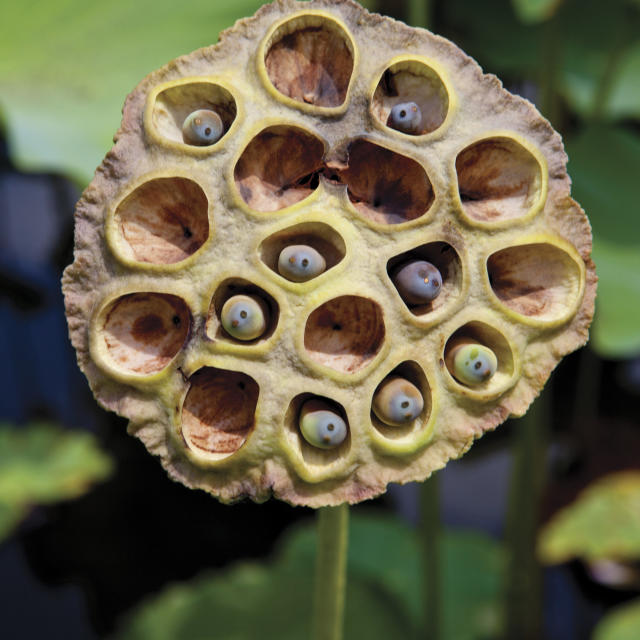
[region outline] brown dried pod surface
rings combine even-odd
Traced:
[[[585,344],[593,312],[596,283],[589,222],[578,204],[572,200],[561,138],[529,102],[511,94],[447,39],[368,12],[351,0],[280,1],[265,7],[221,35],[219,43],[176,60],[145,78],[127,99],[117,140],[76,206],[75,262],[64,271],[63,286],[70,333],[80,364],[100,404],[129,419],[129,431],[141,439],[174,479],[230,502],[246,496],[259,502],[273,496],[291,503],[315,507],[358,502],[384,492],[388,483],[422,480],[468,449],[474,440],[512,415],[523,415],[562,356]],[[395,427],[379,422],[372,409],[375,392],[391,375],[405,378],[420,392],[423,408],[410,424]],[[392,279],[396,266],[412,259],[426,260],[439,270],[443,283],[435,300],[418,306],[404,301]],[[299,431],[300,408],[313,397],[328,403],[348,431],[334,448],[317,447]],[[235,340],[222,329],[224,303],[233,296],[250,296],[259,301],[252,312],[265,314],[266,330],[254,340]],[[468,386],[455,373],[455,348],[476,343],[498,361],[492,376]],[[283,278],[277,267],[279,253],[293,245],[313,247],[327,266],[303,281]],[[224,129],[217,141],[188,145],[180,132],[185,119],[201,108],[218,113]],[[412,130],[393,126],[395,104],[417,103],[421,120]],[[317,425],[330,433],[334,425],[330,419]]]

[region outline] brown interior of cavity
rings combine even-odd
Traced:
[[[529,316],[552,316],[556,314],[562,315],[567,308],[574,303],[580,284],[580,271],[573,259],[564,251],[550,244],[536,243],[507,248],[492,254],[487,261],[487,270],[493,291],[503,303],[518,313]]]
[[[420,305],[410,305],[400,298],[413,314],[417,316],[423,316],[449,303],[459,295],[462,288],[462,265],[457,252],[450,244],[440,241],[425,244],[391,258],[387,264],[387,272],[390,278],[394,275],[394,272],[404,264],[413,260],[424,260],[430,262],[439,270],[442,277],[442,285],[439,295],[433,300],[426,304]]]
[[[236,451],[243,445],[254,425],[256,407],[260,388],[251,377],[243,373],[209,367],[205,367],[197,371],[190,379],[190,387],[183,404],[182,413],[182,432],[186,441],[192,446],[208,453],[230,455]]]
[[[260,256],[263,262],[273,271],[278,274],[278,261],[281,251],[285,248],[292,245],[306,245],[312,247],[322,255],[326,263],[326,272],[342,260],[346,253],[346,246],[341,236],[327,224],[316,222],[308,222],[299,224],[273,234],[263,241],[260,247]]]
[[[541,179],[541,167],[533,155],[521,145],[512,139],[501,137],[497,137],[480,141],[466,148],[457,156],[456,163],[459,192],[463,207],[468,216],[479,221],[496,221],[516,218],[525,215],[540,197]]]
[[[418,131],[411,135],[421,135],[434,131],[444,122],[449,108],[449,97],[446,89],[440,77],[433,69],[418,61],[406,61],[391,66],[383,74],[374,94],[372,102],[372,111],[375,116],[382,124],[387,125],[391,109],[397,104],[408,102],[415,102],[421,110],[422,117],[421,124]]]
[[[419,163],[412,159],[367,141],[360,139],[352,143],[349,148],[347,168],[339,171],[340,179],[347,184],[349,197],[358,211],[372,221],[383,224],[398,224],[415,219],[423,215],[432,205],[434,198],[433,188],[425,171]]]
[[[311,465],[325,465],[330,464],[346,456],[351,448],[351,431],[346,413],[340,404],[328,398],[308,393],[302,393],[295,397],[289,405],[284,417],[284,426],[290,435],[290,439],[296,442],[305,463]],[[325,402],[344,419],[347,429],[347,435],[344,441],[336,447],[331,449],[323,449],[310,445],[302,435],[299,426],[299,418],[302,405],[313,397]]]
[[[380,421],[373,411],[371,411],[371,419],[374,426],[382,435],[391,440],[398,440],[406,437],[421,430],[428,422],[431,411],[431,390],[425,375],[421,367],[415,361],[405,361],[399,365],[386,376],[380,384],[390,377],[399,376],[409,381],[419,389],[423,397],[424,407],[422,412],[415,420],[408,424],[403,426],[390,426]]]
[[[452,376],[454,371],[453,358],[454,348],[462,344],[478,343],[491,349],[497,357],[497,373],[488,381],[474,387],[474,389],[482,389],[492,385],[499,374],[510,377],[514,370],[514,359],[510,346],[503,334],[494,328],[482,322],[474,321],[464,325],[454,332],[447,341],[444,350],[444,358],[446,366]]]
[[[338,107],[344,103],[353,69],[353,56],[345,32],[334,22],[318,16],[303,16],[289,21],[276,30],[271,39],[271,43],[265,57],[265,64],[268,76],[277,90],[288,97],[302,103],[323,107]]]
[[[161,136],[173,141],[183,143],[182,127],[185,119],[194,111],[204,109],[215,111],[222,119],[225,134],[237,116],[237,108],[233,96],[225,89],[219,85],[207,82],[194,82],[186,84],[173,86],[159,93],[153,107],[153,125]]]
[[[365,367],[381,348],[385,335],[385,330],[382,311],[378,304],[372,300],[363,297],[347,295],[332,299],[316,309],[310,314],[305,327],[304,345],[310,357],[320,364],[345,373],[353,373]]]
[[[318,171],[321,167],[324,153],[324,145],[317,137],[297,127],[283,126],[274,126],[264,130],[254,137],[244,150],[235,168],[234,175],[235,181],[242,198],[253,209],[263,212],[276,211],[296,203],[310,195],[318,186]]]
[[[277,327],[279,316],[279,306],[273,297],[260,287],[242,278],[229,278],[221,283],[217,288],[212,298],[205,327],[206,337],[212,340],[222,340],[244,345],[251,345],[269,338]],[[256,339],[248,341],[238,340],[229,335],[223,328],[221,322],[221,314],[222,308],[227,300],[234,295],[246,295],[256,297],[264,303],[268,312],[267,325],[265,332]]]
[[[188,337],[191,321],[191,315],[185,302],[179,297],[167,294],[153,293],[135,293],[122,296],[112,303],[105,314],[102,326],[102,334],[109,356],[116,366],[126,371],[141,374],[154,374],[164,369],[180,350]]]
[[[207,240],[209,232],[208,201],[204,192],[194,181],[183,178],[157,178],[144,183],[137,188],[119,204],[116,210],[116,220],[120,233],[130,249],[133,259],[142,262],[157,264],[171,264],[183,260],[196,252]]]

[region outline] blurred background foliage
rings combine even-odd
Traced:
[[[56,275],[70,258],[71,197],[62,180],[83,189],[109,147],[119,124],[123,98],[146,74],[175,57],[216,42],[219,32],[260,8],[258,1],[146,0],[103,3],[75,0],[4,2],[0,8],[0,116],[6,148],[1,170],[13,183],[45,177],[64,219],[46,259],[37,260],[39,246],[10,246],[4,232],[0,274],[1,354],[36,337],[48,321],[56,329],[1,380],[5,391],[0,419],[16,419],[20,427],[0,427],[0,537],[20,540],[31,565],[63,582],[86,581],[92,621],[67,637],[85,637],[89,628],[121,639],[207,637],[214,626],[220,638],[279,638],[306,638],[310,604],[307,594],[313,568],[314,532],[305,522],[279,533],[310,514],[281,505],[222,507],[207,497],[172,485],[149,457],[126,438],[122,421],[101,417],[79,375],[62,373],[74,356],[63,348],[62,311]],[[534,102],[565,139],[574,197],[586,211],[594,228],[594,258],[600,280],[591,349],[562,364],[549,392],[553,402],[545,430],[561,446],[555,451],[563,474],[578,468],[582,482],[620,468],[638,467],[637,397],[640,387],[640,220],[637,193],[640,170],[640,0],[367,0],[365,6],[450,38],[511,90]],[[546,523],[539,541],[540,560],[551,565],[572,559],[574,572],[608,588],[587,593],[587,622],[567,631],[565,610],[546,626],[547,638],[578,639],[608,610],[594,633],[595,640],[623,640],[640,637],[640,606],[631,600],[640,589],[637,567],[640,560],[640,482],[637,475],[612,475],[580,495],[578,483],[561,497],[547,494]],[[356,511],[351,532],[347,637],[412,637],[422,628],[420,544],[415,527],[388,514],[390,505],[403,512],[400,493],[392,503],[377,500],[375,512]],[[505,634],[505,551],[501,543],[481,532],[445,531],[441,545],[442,639],[494,639]],[[33,363],[37,380],[44,363],[64,381],[64,392],[39,395],[37,408],[16,409],[17,399],[28,384],[20,372],[27,361]],[[106,480],[117,465],[119,474],[74,505],[47,511],[35,507],[79,496],[97,482]],[[43,424],[23,424],[44,414],[66,424],[86,424],[100,437]],[[183,531],[185,514],[189,514],[189,537],[167,555],[161,545],[174,544]],[[239,548],[253,558],[222,568]],[[492,452],[486,437],[468,458]],[[5,217],[13,198],[0,188]],[[266,564],[262,559],[279,539],[277,547]],[[168,576],[184,583],[166,587]],[[553,618],[553,605],[546,604],[546,616]],[[34,225],[26,211],[24,225]]]

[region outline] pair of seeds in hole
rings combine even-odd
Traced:
[[[398,376],[393,376],[386,379],[375,392],[372,407],[374,413],[381,421],[390,426],[403,426],[410,423],[418,417],[424,408],[424,400],[418,388],[407,380]],[[345,421],[329,403],[320,399],[314,398],[305,402],[302,406],[299,417],[299,425],[300,431],[305,440],[312,446],[323,449],[330,449],[339,446],[345,439],[347,435],[347,427]]]
[[[206,109],[200,109],[189,114],[183,123],[182,128],[183,141],[187,144],[197,146],[206,146],[211,145],[218,141],[222,136],[224,131],[224,125],[219,115],[214,111]]]

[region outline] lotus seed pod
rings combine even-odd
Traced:
[[[422,118],[422,114],[418,105],[414,102],[408,102],[394,105],[391,110],[388,120],[387,125],[401,132],[409,134],[416,134],[420,132]]]
[[[451,370],[454,377],[463,384],[473,386],[488,382],[495,373],[497,369],[498,363],[496,356],[490,348],[478,343],[469,343],[460,345],[451,350],[450,358],[452,362]]]
[[[587,341],[596,287],[589,222],[578,204],[572,200],[561,138],[529,102],[508,92],[451,42],[425,31],[368,12],[351,0],[278,0],[224,33],[216,44],[188,54],[146,77],[127,99],[117,140],[77,205],[75,260],[65,271],[63,285],[70,337],[98,402],[128,419],[130,432],[140,438],[174,478],[229,503],[247,496],[259,502],[273,496],[293,504],[315,507],[357,502],[382,494],[389,484],[423,480],[511,415],[523,415],[560,359]],[[300,416],[308,398],[324,399],[347,428],[341,445],[323,449],[324,430],[301,431]],[[379,402],[395,377],[418,388],[424,406],[414,419],[394,427]],[[465,383],[456,372],[456,348],[474,342],[496,355],[495,374],[479,384]],[[441,274],[439,294],[430,300],[407,297],[397,270],[419,260],[430,264]],[[303,245],[317,251],[327,266],[321,275],[300,282],[280,273],[282,250]],[[233,319],[224,304],[237,296],[250,297],[264,313],[262,334],[247,340],[233,336]],[[225,132],[214,145],[185,144],[181,123],[203,107],[218,114]],[[421,115],[419,130],[411,134],[391,125],[399,106],[414,102]]]
[[[326,268],[326,262],[322,255],[312,247],[305,245],[294,245],[284,248],[280,254],[278,261],[278,270],[281,275],[291,281],[296,282],[305,282],[321,274]]]
[[[222,308],[221,317],[221,322],[224,329],[233,337],[239,340],[248,341],[253,340],[259,337],[265,332],[267,324],[266,315],[267,317],[266,306],[259,299],[245,295],[237,295],[228,299]]]
[[[222,121],[220,117],[216,112],[204,109],[200,109],[190,114],[184,121],[182,128],[182,134],[185,143],[193,145],[202,146],[210,145],[218,141],[222,135],[224,129]]]
[[[312,446],[323,449],[331,449],[340,445],[345,439],[347,435],[347,427],[345,422],[339,414],[326,402],[314,398],[305,402],[300,411],[299,424],[300,430],[305,440]]]
[[[442,277],[439,271],[435,266],[428,262],[423,260],[416,260],[407,263],[400,267],[393,277],[393,281],[401,296],[407,304],[418,305],[428,303],[432,301],[439,295],[442,285]]]
[[[418,388],[406,379],[399,377],[388,377],[377,389],[373,398],[372,410],[379,420],[390,426],[403,426],[417,418],[424,408],[424,400]]]

